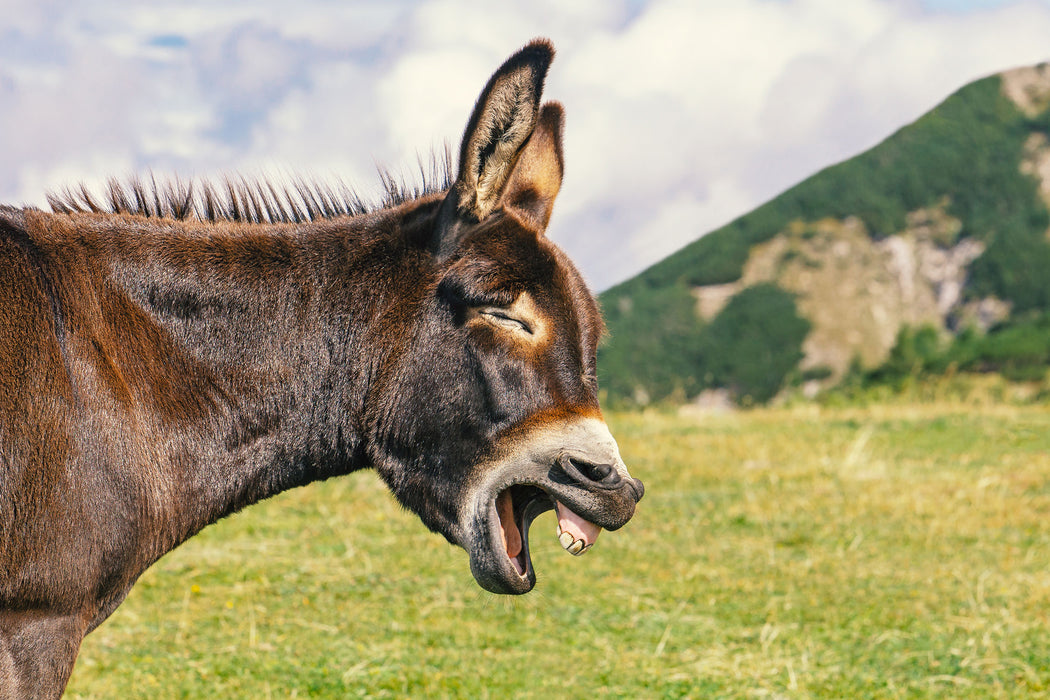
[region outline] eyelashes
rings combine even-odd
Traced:
[[[532,326],[526,321],[518,317],[510,315],[505,309],[489,308],[477,309],[479,315],[492,324],[505,329],[517,332],[523,332],[531,337],[534,333]]]

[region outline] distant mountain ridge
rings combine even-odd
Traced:
[[[988,77],[965,86],[928,113],[868,151],[818,173],[746,215],[701,238],[601,296],[611,334],[601,351],[602,385],[614,401],[690,400],[710,388],[728,391],[738,402],[767,401],[788,385],[804,384],[809,392],[833,385],[849,372],[878,372],[883,365],[900,360],[901,344],[925,328],[924,362],[981,370],[997,369],[1007,351],[981,339],[1025,323],[1025,360],[1009,359],[1036,367],[1042,359],[1050,361],[1050,330],[1040,342],[1039,324],[1050,309],[1050,64],[1045,63]]]

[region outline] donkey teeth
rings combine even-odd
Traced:
[[[578,556],[584,553],[589,549],[591,545],[587,544],[582,540],[575,539],[569,532],[560,531],[559,527],[559,542],[563,547],[567,551],[574,556]]]
[[[571,534],[563,531],[558,534],[558,539],[561,545],[567,550],[574,544],[575,540]]]

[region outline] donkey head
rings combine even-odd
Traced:
[[[617,529],[630,519],[644,487],[628,473],[599,409],[595,373],[596,347],[603,328],[597,304],[569,259],[543,235],[562,179],[562,107],[554,102],[540,106],[540,95],[553,50],[546,41],[535,41],[510,58],[491,78],[478,100],[463,136],[457,179],[441,204],[434,228],[427,233],[428,272],[411,335],[394,368],[386,372],[382,415],[374,417],[377,468],[402,503],[419,514],[425,523],[468,551],[473,574],[482,587],[497,593],[526,593],[536,583],[528,546],[529,526],[538,514],[555,508],[563,547],[578,555],[593,545],[600,529]]]

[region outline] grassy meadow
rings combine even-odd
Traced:
[[[539,517],[532,530],[533,556],[540,580],[534,593],[515,599],[485,594],[470,577],[466,556],[399,509],[370,472],[289,492],[205,530],[148,571],[115,615],[85,640],[67,698],[401,698],[764,698],[1050,697],[1050,407],[989,402],[888,400],[874,405],[836,407],[803,405],[721,414],[650,412],[609,415],[626,461],[648,489],[634,520],[619,532],[604,533],[593,551],[577,560],[559,549],[552,514]]]

